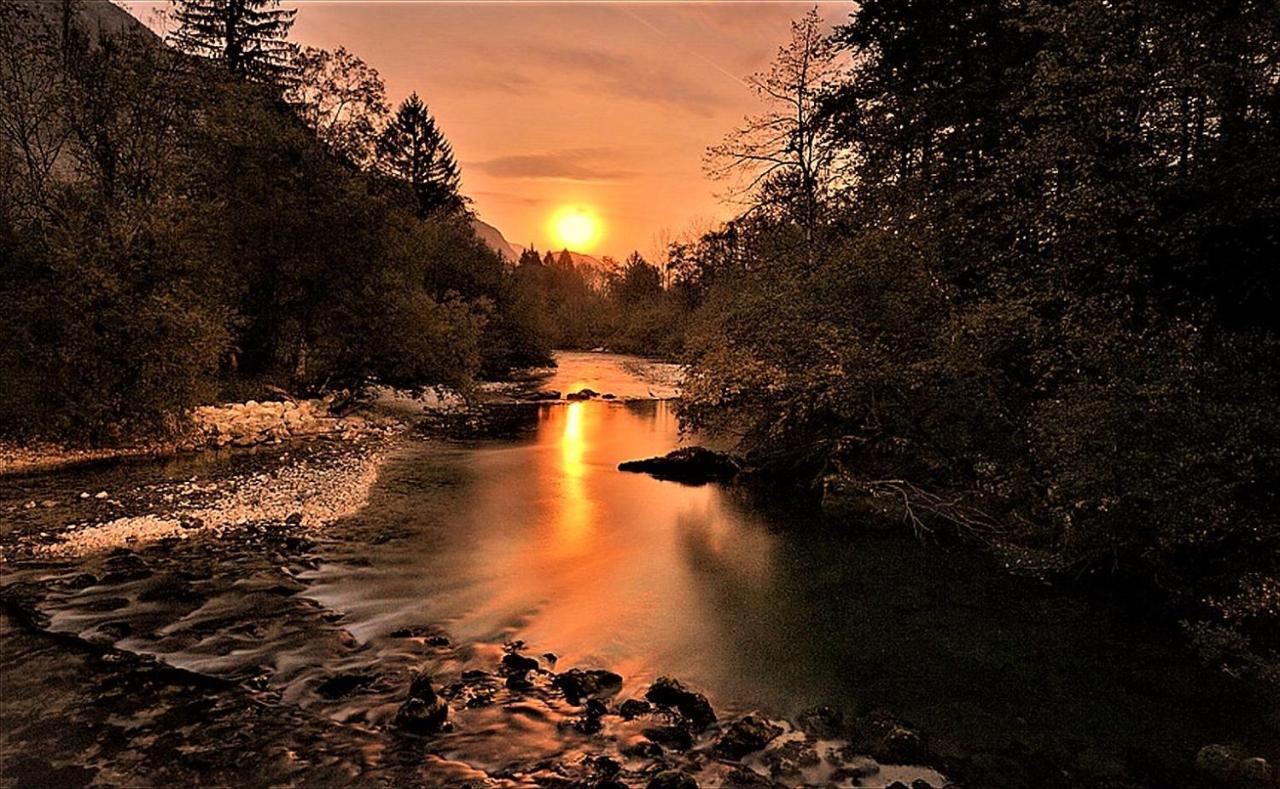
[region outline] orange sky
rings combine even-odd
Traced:
[[[553,243],[547,222],[556,209],[568,204],[589,205],[603,220],[603,235],[585,252],[622,257],[634,248],[652,255],[665,238],[707,226],[734,213],[715,196],[723,187],[707,180],[702,171],[702,153],[753,110],[756,102],[739,78],[765,68],[788,34],[788,23],[815,4],[799,2],[530,2],[387,2],[320,0],[285,3],[299,8],[293,38],[303,44],[333,49],[342,44],[380,70],[394,102],[416,89],[441,123],[462,166],[464,186],[481,218],[499,228],[512,243],[549,248]],[[828,22],[837,22],[853,8],[850,2],[821,4]],[[122,2],[145,21],[163,2]]]

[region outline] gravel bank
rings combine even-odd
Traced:
[[[54,558],[72,557],[170,538],[184,539],[200,533],[218,535],[246,524],[291,523],[314,529],[352,514],[364,507],[385,457],[385,446],[357,446],[335,457],[305,458],[269,471],[233,476],[206,482],[191,480],[163,484],[150,493],[166,505],[147,512],[129,515],[98,523],[73,523],[56,536],[58,541],[34,547],[35,556]]]

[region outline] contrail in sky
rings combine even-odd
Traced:
[[[628,7],[621,7],[620,10],[664,38],[674,43],[689,54],[710,66],[733,81],[744,87],[751,87],[747,82],[704,55],[689,48],[644,18]]]

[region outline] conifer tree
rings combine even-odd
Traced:
[[[170,37],[171,42],[182,51],[222,62],[232,74],[257,81],[268,82],[286,82],[292,72],[294,47],[287,39],[297,10],[279,8],[280,0],[174,0],[177,29]]]
[[[408,184],[417,203],[418,214],[421,218],[440,211],[451,213],[466,210],[466,201],[461,194],[460,172],[450,146],[422,100],[414,92],[402,103],[378,141],[378,163],[382,173]]]

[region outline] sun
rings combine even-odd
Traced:
[[[588,209],[578,206],[565,206],[556,211],[551,220],[550,226],[558,246],[579,251],[587,250],[601,235],[601,224],[597,216]]]

